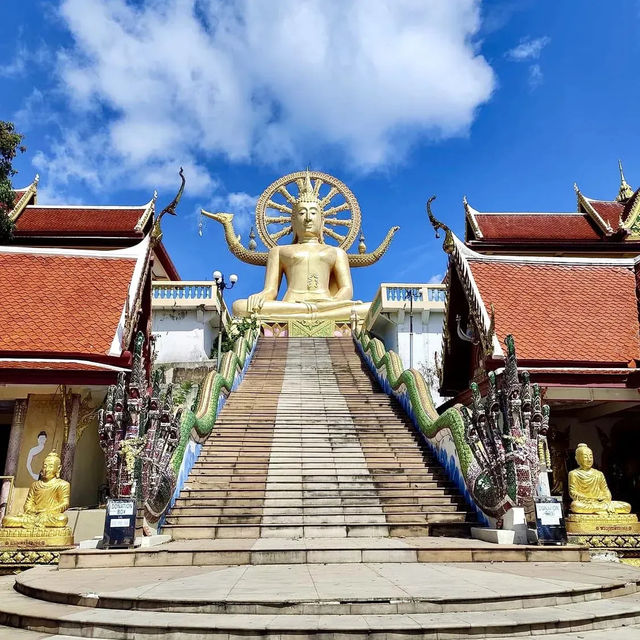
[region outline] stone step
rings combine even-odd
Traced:
[[[575,600],[569,596],[556,596],[556,600],[567,598],[562,604],[520,607],[498,610],[484,607],[479,610],[443,611],[380,614],[374,609],[376,602],[349,603],[359,613],[339,614],[320,613],[316,614],[232,613],[202,613],[191,611],[161,611],[145,609],[143,600],[140,609],[125,608],[133,599],[126,599],[113,609],[94,606],[102,599],[89,597],[82,601],[87,606],[38,600],[11,589],[11,581],[3,581],[0,601],[0,623],[53,634],[61,633],[75,637],[85,637],[89,629],[93,638],[156,637],[177,640],[196,637],[242,637],[248,640],[258,639],[281,640],[282,636],[331,640],[375,637],[390,634],[397,640],[436,637],[443,638],[539,635],[567,631],[613,630],[620,626],[640,623],[640,598],[636,592],[617,596]]]
[[[442,478],[447,476],[442,470],[425,468],[414,470],[410,473],[396,471],[383,473],[368,469],[358,469],[354,468],[346,472],[342,469],[330,468],[317,468],[310,472],[292,469],[273,471],[268,474],[271,481],[285,480],[294,476],[302,481],[319,481],[327,479],[345,481],[358,481],[364,478],[370,478],[374,480],[386,481],[393,480],[409,482]],[[264,479],[264,474],[253,471],[231,473],[230,469],[219,469],[212,466],[207,472],[207,476],[213,478],[233,478],[248,481],[260,481]]]
[[[431,522],[427,524],[423,521],[406,521],[397,523],[372,522],[339,524],[324,523],[308,524],[285,524],[249,523],[245,525],[232,523],[207,526],[168,524],[163,528],[163,532],[171,535],[174,540],[214,539],[220,538],[310,538],[371,537],[395,536],[400,537],[447,536],[460,537],[468,536],[473,522]]]
[[[343,505],[338,497],[333,504],[318,506],[305,505],[302,500],[292,501],[296,503],[286,506],[269,506],[269,503],[279,501],[268,498],[255,502],[255,506],[244,505],[240,506],[205,506],[197,507],[175,506],[171,512],[171,517],[204,515],[209,516],[232,515],[293,515],[297,514],[310,515],[333,515],[336,508],[343,514],[363,515],[373,513],[401,514],[406,513],[427,514],[450,513],[460,510],[457,504],[425,505],[419,505],[407,503],[398,505],[377,504],[365,505]]]
[[[342,480],[336,477],[325,477],[319,480],[298,480],[296,476],[282,477],[275,479],[270,475],[258,482],[232,477],[231,481],[204,475],[200,475],[188,480],[190,488],[227,489],[249,490],[254,489],[265,489],[269,491],[290,490],[312,491],[326,490],[389,489],[427,489],[445,487],[451,484],[448,480],[438,479],[426,479],[418,481],[394,480],[395,479],[379,480],[363,475],[359,480]]]
[[[181,526],[207,527],[230,524],[246,525],[293,526],[323,525],[380,524],[428,524],[450,522],[468,522],[470,518],[469,514],[462,512],[432,512],[428,513],[411,511],[394,513],[372,512],[360,514],[344,513],[337,509],[333,512],[320,514],[300,514],[295,512],[287,514],[273,513],[266,509],[262,513],[254,514],[231,514],[225,513],[218,515],[199,514],[195,515],[172,514],[167,517],[164,527]]]
[[[403,464],[396,462],[389,462],[385,461],[366,465],[371,472],[404,472],[407,470],[425,470],[425,465],[424,461],[410,462]],[[250,461],[228,462],[215,465],[209,463],[210,469],[221,469],[236,468],[246,470],[266,470],[269,466],[268,462],[264,462],[254,460]],[[273,465],[275,470],[281,472],[285,472],[290,469],[299,468],[299,463],[279,462]],[[340,470],[348,473],[354,469],[361,470],[363,464],[349,463],[341,462]],[[311,470],[314,474],[318,470],[328,469],[327,467],[319,463],[305,464],[305,470]]]
[[[77,549],[62,553],[59,568],[82,568],[145,566],[208,566],[231,565],[343,563],[373,562],[378,563],[418,563],[533,562],[537,563],[558,562],[569,563],[589,561],[589,554],[586,549],[570,545],[554,547],[518,545],[499,545],[468,539],[418,536],[410,538],[386,537],[356,537],[287,539],[269,538],[224,538],[174,541],[157,547],[149,547],[132,550],[109,550]],[[405,566],[407,572],[411,567]]]
[[[360,496],[356,497],[335,496],[325,497],[310,496],[284,497],[273,498],[256,495],[251,497],[223,496],[216,498],[205,497],[200,498],[196,495],[192,497],[179,497],[176,501],[174,508],[187,507],[193,508],[212,507],[218,507],[232,505],[251,507],[258,505],[287,507],[296,506],[301,502],[306,506],[312,507],[331,506],[338,500],[344,508],[351,506],[372,505],[386,507],[410,505],[439,506],[450,505],[460,509],[468,508],[463,499],[456,495],[423,496],[419,497],[414,496],[385,498]]]
[[[121,577],[118,568],[81,573],[44,567],[16,576],[15,590],[36,600],[104,609],[240,614],[269,613],[277,615],[344,615],[370,613],[375,614],[465,612],[472,610],[508,611],[515,609],[558,605],[558,598],[564,604],[615,598],[638,593],[639,573],[628,569],[614,569],[590,576],[592,582],[580,582],[580,576],[565,565],[564,572],[571,574],[572,581],[569,585],[553,579],[549,585],[540,580],[541,576],[561,577],[562,568],[526,566],[528,576],[521,576],[516,572],[504,571],[500,585],[490,565],[459,565],[448,569],[455,585],[457,576],[473,579],[473,591],[453,586],[442,586],[437,594],[425,584],[439,577],[437,564],[405,565],[388,563],[381,571],[366,563],[356,566],[344,564],[313,567],[310,576],[301,565],[249,566],[240,577],[236,570],[223,568],[203,574],[194,569],[137,568],[138,574],[127,591],[116,595],[102,584]],[[173,590],[171,586],[185,576],[203,586],[201,594],[193,591],[189,599]],[[245,591],[261,585],[266,589],[258,601],[248,603]],[[350,579],[344,586],[326,588],[328,580],[338,580],[348,575]],[[284,578],[277,591],[269,593],[268,585],[279,577]],[[304,593],[310,582],[318,590],[314,599]],[[223,598],[215,595],[225,593],[223,586],[233,587]],[[216,585],[214,593],[205,587]]]
[[[427,497],[433,497],[446,494],[447,490],[452,491],[447,487],[435,487],[418,489],[409,491],[405,488],[344,488],[318,489],[307,489],[300,487],[294,489],[268,488],[270,498],[331,497],[337,496],[354,498],[363,497],[372,497],[376,496],[382,499],[386,497],[408,498],[416,496]],[[222,497],[230,493],[238,497],[249,497],[263,495],[267,489],[263,488],[246,489],[234,488],[213,488],[192,486],[191,481],[187,481],[184,489],[185,497]]]

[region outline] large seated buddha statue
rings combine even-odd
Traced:
[[[390,230],[384,242],[372,254],[367,254],[362,235],[359,247],[360,254],[347,254],[344,247],[348,248],[359,231],[360,211],[353,194],[339,181],[326,174],[306,171],[286,176],[270,186],[259,200],[256,209],[256,225],[263,241],[269,249],[268,253],[255,253],[256,242],[252,239],[248,250],[242,246],[232,227],[232,214],[202,212],[225,225],[226,239],[232,252],[243,261],[267,266],[263,290],[233,303],[233,315],[244,317],[254,315],[266,320],[320,320],[349,321],[354,315],[364,319],[370,304],[353,299],[353,288],[350,267],[371,265],[384,254],[397,227]],[[288,284],[282,300],[277,299],[283,276]],[[292,235],[292,243],[278,246],[277,241],[287,235]],[[345,201],[336,206],[327,207],[335,196],[342,196]],[[286,189],[291,182],[297,185],[297,196]],[[273,224],[285,226],[273,233],[268,226]],[[270,216],[265,213],[270,208],[283,215]],[[337,242],[337,246],[325,242],[325,235]],[[320,188],[326,184],[330,188],[324,195]],[[346,234],[338,233],[334,228],[347,230]]]
[[[70,488],[69,483],[60,478],[61,460],[57,453],[51,452],[45,457],[39,479],[32,484],[28,492],[22,512],[16,515],[7,515],[3,518],[0,530],[0,546],[43,546],[47,545],[58,546],[66,546],[73,543],[73,537],[67,525],[69,519],[65,513],[69,506]]]
[[[576,447],[575,458],[579,466],[568,474],[569,493],[572,501],[570,505],[570,514],[567,518],[567,531],[572,532],[605,534],[610,533],[633,533],[640,532],[637,516],[630,513],[631,505],[625,502],[613,500],[604,474],[593,467],[593,453],[587,444],[581,443]]]

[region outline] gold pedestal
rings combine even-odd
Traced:
[[[590,535],[594,536],[615,535],[640,534],[640,525],[636,514],[569,514],[565,520],[567,533],[571,534]]]
[[[28,548],[64,547],[73,546],[73,535],[69,527],[49,528],[38,528],[30,529],[15,527],[17,528],[6,528],[0,528],[0,548],[19,548],[21,549]]]
[[[325,319],[282,319],[278,320],[271,318],[260,318],[263,335],[271,337],[346,337],[351,336],[351,324],[348,318],[343,321],[339,320]]]

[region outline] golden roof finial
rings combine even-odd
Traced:
[[[620,184],[619,192],[616,198],[617,202],[622,202],[627,200],[633,196],[633,190],[626,181],[624,176],[622,162],[619,160]]]

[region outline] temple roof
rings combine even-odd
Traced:
[[[27,205],[36,203],[37,199],[37,188],[40,176],[36,175],[32,183],[23,188],[17,189],[14,190],[14,202],[13,209],[8,213],[11,220],[15,221],[20,214]]]
[[[467,217],[473,220],[471,227],[474,231],[473,236],[467,239],[473,240],[496,241],[505,242],[514,241],[519,242],[532,240],[545,241],[566,241],[570,242],[591,241],[600,239],[603,235],[584,213],[482,213],[468,207]]]
[[[126,368],[110,365],[78,360],[44,359],[14,358],[0,358],[0,369],[18,369],[29,370],[54,371],[127,371]]]
[[[481,212],[472,207],[464,197],[463,201],[467,222],[466,241],[477,250],[499,250],[499,246],[521,244],[531,246],[561,248],[564,244],[569,252],[588,247],[596,251],[627,250],[629,242],[640,244],[640,189],[633,191],[626,182],[620,165],[621,184],[616,199],[606,200],[591,198],[585,195],[574,185],[577,198],[577,212]]]
[[[142,238],[153,211],[153,200],[145,205],[137,206],[70,206],[51,205],[47,206],[37,205],[26,206],[15,221],[15,237],[26,236],[32,237],[45,236],[105,237]]]
[[[636,261],[632,259],[572,258],[510,256],[487,256],[472,251],[456,238],[452,258],[462,282],[471,308],[475,310],[482,331],[495,333],[492,339],[494,357],[503,355],[500,347],[508,333],[514,335],[520,359],[556,366],[635,367],[640,355],[638,304],[636,293]]]
[[[0,288],[3,292],[3,303],[0,307],[0,359],[2,368],[7,368],[9,362],[20,364],[17,368],[85,370],[89,367],[104,369],[104,365],[121,366],[131,339],[132,321],[140,305],[141,286],[148,273],[150,242],[148,238],[128,249],[97,251],[41,248],[0,247]]]
[[[45,205],[37,204],[37,188],[40,177],[36,176],[33,182],[26,187],[15,190],[15,204],[10,216],[15,224],[12,244],[24,246],[67,247],[76,249],[113,248],[131,246],[141,240],[151,231],[155,210],[156,194],[148,203],[131,206],[109,205]],[[180,276],[165,247],[161,241],[156,243],[153,250],[155,258],[154,276],[158,279],[180,280]]]

